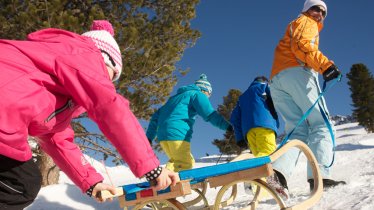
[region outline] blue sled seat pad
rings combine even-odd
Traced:
[[[187,180],[191,179],[190,183],[193,184],[204,181],[206,178],[218,176],[227,174],[248,169],[255,168],[266,164],[271,163],[270,156],[263,156],[265,157],[254,158],[235,162],[231,162],[217,165],[209,166],[187,170],[181,171],[180,170],[179,175],[181,180]],[[125,197],[126,201],[136,200],[136,193],[150,188],[149,182],[141,182],[143,183],[130,184],[122,186],[125,193]],[[170,187],[164,190],[158,191],[158,195],[159,194],[170,192]]]
[[[179,174],[181,180],[186,180],[191,179],[191,184],[201,182],[205,180],[206,178],[218,176],[227,174],[248,169],[254,168],[270,163],[271,161],[269,156],[265,156],[263,157],[262,157],[227,163],[216,165],[192,169],[180,171]]]
[[[130,184],[122,186],[123,189],[126,194],[129,194],[138,192],[143,190],[151,188],[150,187],[150,183],[148,182],[142,182],[140,183]]]

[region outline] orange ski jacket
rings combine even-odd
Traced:
[[[288,25],[285,34],[278,44],[275,50],[273,63],[272,70],[270,78],[271,78],[280,72],[288,68],[300,66],[305,66],[313,69],[318,72],[322,74],[325,70],[333,64],[319,49],[319,33],[324,25],[316,21],[312,18],[308,16],[304,13],[302,14]]]

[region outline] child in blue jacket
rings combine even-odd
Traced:
[[[247,144],[255,157],[267,156],[273,152],[276,148],[276,142],[277,130],[279,126],[278,116],[275,110],[268,85],[267,77],[261,76],[260,77],[256,77],[249,87],[239,98],[231,116],[230,120],[234,128],[236,140],[239,145],[243,145]]]
[[[239,96],[236,106],[232,112],[230,120],[234,129],[235,137],[238,145],[242,147],[247,145],[255,157],[260,157],[269,155],[276,150],[276,142],[277,130],[279,127],[279,123],[278,116],[275,110],[268,85],[267,77],[261,76],[255,78],[248,88],[243,94]],[[261,197],[265,197],[266,193],[262,193]],[[245,189],[250,188],[249,186],[245,185]]]

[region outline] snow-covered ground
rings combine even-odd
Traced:
[[[322,198],[312,210],[374,210],[374,134],[369,134],[355,122],[336,126],[337,132],[337,150],[335,159],[335,163],[332,169],[334,179],[347,181],[347,185],[342,185],[325,191]],[[81,193],[79,189],[62,173],[59,184],[42,188],[38,196],[33,204],[26,209],[29,210],[90,210],[94,209],[113,210],[117,210],[121,209],[117,200],[110,202],[99,204],[92,199]],[[306,161],[305,157],[301,157],[294,174],[289,183],[291,198],[288,202],[291,204],[306,198],[309,192],[309,187],[306,181]],[[105,182],[110,183],[112,179],[114,185],[119,186],[131,183],[140,182],[132,174],[128,168],[123,166],[107,168],[110,178],[109,178],[103,165],[99,162],[92,160],[92,164],[101,172],[106,179]],[[247,204],[249,195],[244,192],[243,186],[239,186],[239,191],[238,196],[234,204],[226,209],[239,209]],[[266,200],[261,202],[258,208],[260,210],[266,210],[279,209],[273,200]],[[208,189],[207,195],[208,201],[212,204],[219,189]],[[211,162],[204,161],[196,164],[196,167],[201,167],[216,164],[215,161]],[[201,208],[202,203],[190,209],[197,209]],[[180,200],[188,199],[188,196]]]

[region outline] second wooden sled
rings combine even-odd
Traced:
[[[118,197],[121,208],[127,209],[127,207],[134,206],[134,209],[141,209],[146,206],[156,209],[175,209],[184,210],[188,208],[177,200],[176,198],[190,194],[192,186],[201,183],[208,183],[210,188],[217,187],[221,187],[212,206],[207,206],[206,197],[204,201],[205,205],[202,209],[210,209],[217,210],[233,202],[229,201],[222,202],[223,193],[228,189],[241,182],[253,183],[260,187],[249,206],[243,209],[256,209],[258,200],[257,200],[259,192],[263,189],[267,191],[275,200],[281,210],[304,210],[309,208],[316,204],[320,199],[322,195],[322,180],[316,159],[307,145],[298,140],[291,140],[269,156],[242,160],[216,165],[182,171],[179,174],[181,181],[175,186],[171,186],[164,190],[155,192],[157,191],[152,190],[147,182],[127,185],[117,188],[117,194],[113,196],[108,191],[101,191],[102,198]],[[311,166],[314,180],[314,189],[308,198],[292,206],[287,206],[280,196],[260,178],[265,178],[273,174],[272,163],[276,160],[292,147],[300,149],[305,155]]]

